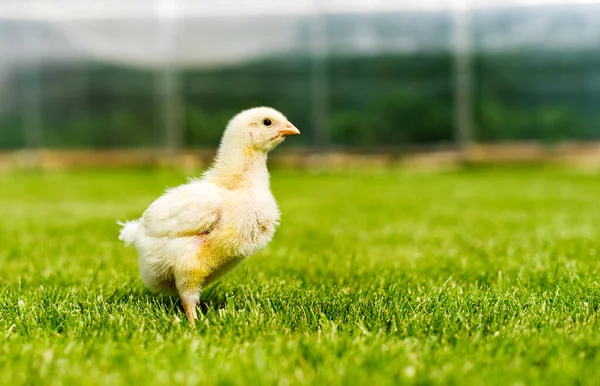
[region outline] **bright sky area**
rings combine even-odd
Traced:
[[[0,7],[0,19],[72,19],[121,18],[176,17],[180,15],[196,17],[217,15],[290,13],[337,12],[377,12],[399,10],[428,11],[444,10],[467,7],[479,8],[513,6],[533,6],[557,4],[570,4],[599,3],[600,0],[405,0],[285,0],[225,0],[221,1],[213,0],[105,0],[101,1],[93,0],[2,0]]]

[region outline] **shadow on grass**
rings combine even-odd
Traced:
[[[175,294],[161,293],[156,293],[145,287],[132,283],[128,283],[125,285],[116,289],[106,297],[107,302],[116,305],[130,306],[134,304],[138,306],[148,306],[155,309],[162,309],[168,313],[184,313],[182,304],[179,297]],[[199,306],[200,311],[204,314],[211,312],[217,311],[226,307],[230,295],[219,289],[219,282],[202,291]]]
[[[208,312],[226,308],[227,303],[228,299],[228,295],[224,292],[220,290],[220,281],[202,291],[200,301],[199,307],[202,313],[206,315]]]

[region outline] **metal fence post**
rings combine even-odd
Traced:
[[[176,60],[175,40],[176,24],[177,20],[176,15],[176,0],[157,0],[156,7],[158,16],[160,20],[160,47],[162,58],[162,65],[160,77],[160,86],[161,102],[165,135],[165,141],[166,151],[169,161],[173,165],[177,165],[178,161],[178,156],[181,149],[182,141],[181,113],[182,105],[180,84],[177,61]]]
[[[453,25],[453,46],[454,68],[454,105],[455,127],[455,138],[458,149],[461,162],[467,162],[469,146],[472,140],[473,129],[472,120],[472,104],[471,43],[470,17],[469,10],[469,0],[457,0],[454,2]]]
[[[41,88],[39,40],[36,31],[32,29],[27,31],[24,37],[24,45],[31,59],[24,67],[20,86],[22,94],[22,109],[21,114],[22,126],[24,133],[24,140],[26,149],[25,158],[26,166],[30,168],[39,168],[41,165],[41,149],[43,141]]]
[[[330,144],[330,128],[329,115],[330,111],[329,100],[329,85],[327,64],[328,48],[328,40],[325,16],[319,9],[319,4],[316,0],[313,6],[313,13],[310,25],[310,39],[311,75],[310,83],[312,99],[312,114],[313,136],[313,142],[319,150],[325,150]]]

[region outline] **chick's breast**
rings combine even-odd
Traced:
[[[223,204],[221,210],[221,217],[219,223],[207,240],[209,248],[222,256],[235,257],[246,257],[263,248],[271,241],[279,221],[280,215],[276,202],[269,190],[249,188],[227,192],[223,194]]]

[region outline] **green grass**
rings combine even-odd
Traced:
[[[544,170],[483,170],[457,173],[416,175],[401,173],[331,174],[273,173],[273,188],[283,213],[282,224],[272,243],[202,295],[202,314],[196,332],[189,328],[177,299],[157,296],[146,290],[138,276],[135,251],[118,242],[116,220],[136,217],[164,188],[184,181],[184,176],[167,172],[107,171],[0,175],[0,377],[2,384],[87,384],[110,385],[151,384],[353,384],[557,384],[598,384],[600,377],[600,324],[598,316],[600,294],[600,179],[596,176]]]

